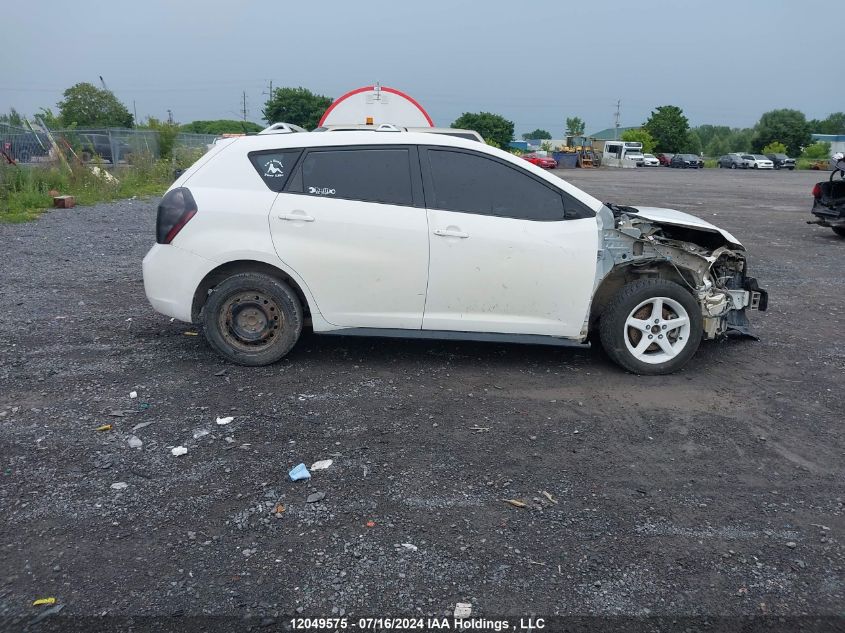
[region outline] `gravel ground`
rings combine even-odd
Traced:
[[[771,293],[770,310],[751,317],[761,342],[735,339],[704,345],[686,370],[668,377],[638,377],[621,372],[597,351],[489,344],[329,338],[306,333],[289,357],[275,366],[253,369],[227,365],[188,326],[154,313],[145,300],[139,263],[153,240],[155,201],[129,201],[48,213],[31,225],[0,225],[0,333],[0,509],[0,616],[10,629],[40,614],[32,600],[53,595],[66,615],[224,615],[284,622],[291,616],[451,616],[457,603],[471,603],[473,616],[492,618],[536,615],[663,616],[844,616],[842,375],[845,241],[826,229],[806,225],[814,173],[658,170],[560,171],[563,176],[606,201],[679,208],[720,224],[745,242],[752,272]],[[323,459],[335,462],[306,483],[287,480],[290,467]],[[305,501],[315,491],[326,494],[320,502]],[[233,416],[229,425],[216,425],[217,416]],[[188,454],[172,456],[174,446],[185,446]]]

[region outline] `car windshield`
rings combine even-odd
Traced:
[[[650,154],[646,153],[648,154],[644,154],[644,157],[647,158],[655,158],[654,155]]]
[[[766,156],[762,155],[753,155],[753,159],[754,158],[758,160],[768,160],[768,158]]]

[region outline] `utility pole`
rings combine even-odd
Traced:
[[[242,118],[245,123],[248,115],[247,104],[247,100],[246,91],[243,91],[242,96]]]
[[[174,123],[172,111],[173,110],[169,109],[167,110],[168,116],[168,123],[172,125]]]
[[[620,123],[620,119],[621,99],[617,100],[615,116],[614,140],[618,140],[619,134]]]

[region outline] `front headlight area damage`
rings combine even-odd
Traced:
[[[608,205],[599,210],[598,218],[602,237],[598,260],[596,283],[588,328],[593,327],[600,317],[604,307],[619,290],[628,283],[647,277],[666,279],[687,288],[697,300],[703,317],[704,339],[714,339],[731,331],[754,338],[745,310],[766,310],[768,294],[760,289],[755,278],[747,276],[745,248],[727,238],[725,233],[704,222],[702,226],[649,219],[639,215],[637,208]]]

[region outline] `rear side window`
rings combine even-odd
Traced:
[[[468,212],[500,217],[539,221],[558,221],[570,218],[589,217],[595,214],[584,205],[559,191],[536,180],[529,175],[515,168],[474,153],[428,149],[428,155],[434,192],[433,208],[452,211]],[[565,210],[564,201],[568,203]]]
[[[412,186],[409,149],[403,148],[368,148],[355,149],[311,150],[306,154],[288,191],[323,197],[383,203],[407,206],[413,206]]]
[[[301,148],[291,150],[280,150],[253,152],[249,154],[249,159],[266,185],[273,191],[281,192],[287,182],[301,152]]]

